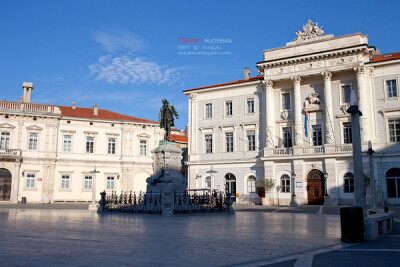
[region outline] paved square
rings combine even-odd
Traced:
[[[108,266],[132,265],[139,266],[169,265],[180,266],[200,265],[215,266],[239,264],[248,265],[257,265],[266,261],[340,244],[340,227],[339,216],[331,215],[261,212],[237,212],[233,215],[217,215],[164,217],[155,215],[119,214],[98,215],[94,212],[78,210],[1,209],[0,214],[0,266],[46,266],[62,265],[89,266],[93,265]]]

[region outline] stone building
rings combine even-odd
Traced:
[[[224,191],[232,191],[241,201],[255,195],[257,179],[271,179],[276,186],[267,194],[267,204],[290,204],[293,194],[298,204],[353,204],[354,182],[352,156],[352,142],[351,119],[346,111],[350,103],[350,94],[354,91],[363,115],[360,119],[364,169],[367,191],[369,192],[368,180],[371,174],[367,152],[369,144],[375,152],[372,158],[372,174],[376,181],[376,194],[381,203],[387,199],[390,204],[400,204],[400,108],[398,82],[400,75],[400,53],[380,54],[376,48],[368,44],[368,36],[360,33],[355,33],[336,37],[332,34],[327,34],[310,19],[294,40],[281,47],[263,50],[263,60],[257,63],[259,76],[250,77],[249,69],[245,68],[244,79],[184,90],[189,99],[189,188],[210,187]],[[210,168],[217,172],[209,176]],[[367,204],[371,196],[367,192]]]
[[[90,201],[92,197],[92,185],[96,178],[96,199],[100,191],[112,192],[131,191],[138,193],[146,190],[146,179],[153,173],[151,151],[163,137],[164,132],[160,129],[157,121],[150,120],[126,115],[100,108],[96,105],[92,108],[78,107],[74,101],[71,106],[51,105],[31,102],[31,96],[33,89],[33,83],[23,82],[23,97],[18,101],[0,101],[0,200],[16,203],[24,198],[29,202],[47,203],[61,201]]]

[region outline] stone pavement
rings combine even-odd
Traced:
[[[68,208],[68,204],[58,204],[46,205],[47,209],[39,209],[31,205],[15,205],[10,208],[2,204],[0,208],[0,266],[94,266],[118,266],[122,265],[141,266],[165,265],[170,266],[286,266],[380,266],[379,263],[392,266],[399,266],[400,223],[396,223],[394,232],[377,240],[354,245],[340,243],[340,219],[333,209],[316,206],[302,206],[298,208],[285,207],[237,206],[235,215],[217,215],[165,217],[154,215],[122,214],[111,214],[99,215],[94,212],[76,208]]]

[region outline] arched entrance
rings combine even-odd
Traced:
[[[12,176],[11,172],[7,169],[4,168],[0,168],[0,201],[10,201],[11,189]]]
[[[231,193],[232,195],[232,199],[234,203],[236,200],[236,176],[231,173],[227,173],[225,176],[225,192],[227,193]]]
[[[320,205],[324,204],[324,197],[323,199],[324,191],[324,176],[323,174],[320,170],[314,169],[308,173],[307,178],[307,186],[308,204],[311,205]]]

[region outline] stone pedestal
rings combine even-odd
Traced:
[[[176,147],[176,143],[165,140],[161,140],[158,147],[152,151],[154,163],[153,162],[154,174],[146,180],[147,182],[146,198],[152,194],[159,195],[161,194],[161,206],[162,214],[166,216],[172,216],[174,209],[174,194],[181,195],[186,193],[186,186],[184,177],[181,174],[181,169],[182,151]]]

